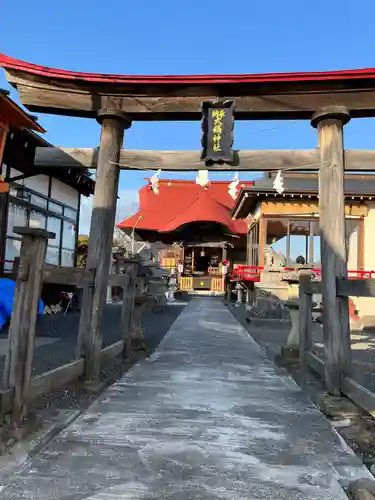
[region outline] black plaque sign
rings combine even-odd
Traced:
[[[233,142],[234,115],[234,101],[228,101],[221,103],[216,103],[205,101],[202,105],[202,149],[201,160],[208,164],[213,163],[231,163],[234,161]]]

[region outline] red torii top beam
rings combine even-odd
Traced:
[[[310,119],[315,111],[333,105],[346,107],[353,117],[375,116],[375,68],[364,69],[316,72],[222,75],[178,75],[142,76],[75,72],[28,63],[0,54],[0,66],[5,69],[9,82],[18,88],[22,102],[31,110],[75,116],[96,117],[101,108],[112,108],[127,113],[132,120],[195,120],[201,118],[201,101],[206,100],[234,100],[236,104],[235,119]]]

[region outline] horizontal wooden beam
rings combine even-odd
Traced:
[[[102,355],[108,357],[116,357],[120,355],[123,352],[124,342],[123,340],[120,340],[102,349]]]
[[[317,110],[331,105],[344,106],[350,110],[352,117],[375,117],[375,90],[371,81],[367,80],[367,85],[357,85],[353,81],[344,86],[335,84],[327,86],[327,82],[315,82],[311,85],[306,83],[268,85],[230,84],[209,85],[157,86],[149,85],[133,87],[128,85],[113,85],[75,80],[51,78],[28,74],[19,70],[6,69],[7,80],[18,89],[21,101],[29,110],[73,116],[95,117],[101,108],[115,108],[126,113],[134,120],[201,120],[201,100],[234,100],[236,106],[235,119],[310,119]]]
[[[317,355],[310,351],[309,350],[306,354],[306,358],[308,366],[318,374],[323,377],[324,375],[324,361],[317,356]]]
[[[125,287],[127,284],[128,279],[128,275],[126,274],[110,274],[108,280],[108,285],[111,286],[115,287],[116,286],[121,287]]]
[[[345,376],[342,381],[342,392],[347,396],[355,403],[369,413],[373,417],[375,417],[375,393],[370,391],[354,380],[349,377]]]
[[[84,370],[84,359],[80,359],[58,367],[52,370],[43,373],[31,379],[30,389],[28,396],[31,400],[39,396],[50,392],[61,387],[65,386],[69,383],[80,378],[83,374]]]
[[[337,278],[337,295],[343,297],[375,297],[375,279],[353,279]]]
[[[372,416],[375,417],[375,393],[370,391],[348,376],[344,376],[341,381],[342,385],[342,392],[355,403],[366,411]],[[320,376],[324,377],[324,361],[311,351],[306,353],[308,366]]]
[[[227,171],[235,170],[250,171],[272,171],[280,169],[305,170],[319,170],[319,149],[303,150],[248,150],[238,151],[238,165],[225,165],[206,166],[200,159],[200,151],[161,151],[131,150],[121,149],[119,164],[121,169],[177,171],[193,171],[205,169]],[[98,148],[58,148],[36,147],[35,167],[47,167],[71,169],[84,167],[93,169],[97,167]],[[375,150],[345,150],[346,171],[375,171]]]
[[[83,268],[63,267],[58,267],[46,264],[43,271],[43,282],[48,283],[60,284],[67,285],[74,285],[80,287],[93,286],[95,278],[95,271],[93,270]]]

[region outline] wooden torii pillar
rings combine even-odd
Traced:
[[[85,380],[95,384],[99,378],[100,361],[102,344],[102,338],[100,327],[105,303],[108,280],[110,270],[114,227],[118,192],[119,174],[120,170],[118,164],[125,129],[130,128],[131,122],[125,113],[114,109],[103,109],[98,114],[97,119],[101,126],[101,133],[92,214],[88,244],[87,268],[96,270],[95,286],[84,291],[80,318],[78,338],[78,356],[85,355]]]
[[[343,126],[350,121],[350,113],[345,107],[337,106],[330,106],[319,111],[314,114],[311,122],[312,126],[318,129],[318,142],[320,153],[319,186],[319,222],[321,237],[322,294],[323,302],[323,331],[325,351],[325,380],[330,394],[339,395],[341,391],[341,377],[346,372],[350,362],[351,354],[348,298],[337,297],[336,278],[347,278],[347,262],[345,216],[344,177],[345,164],[343,138]]]

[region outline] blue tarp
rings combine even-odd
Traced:
[[[15,292],[16,286],[16,282],[10,279],[6,278],[0,278],[0,328],[2,328],[10,317],[12,313]],[[44,303],[40,298],[39,309],[39,314],[42,315],[44,311]]]

